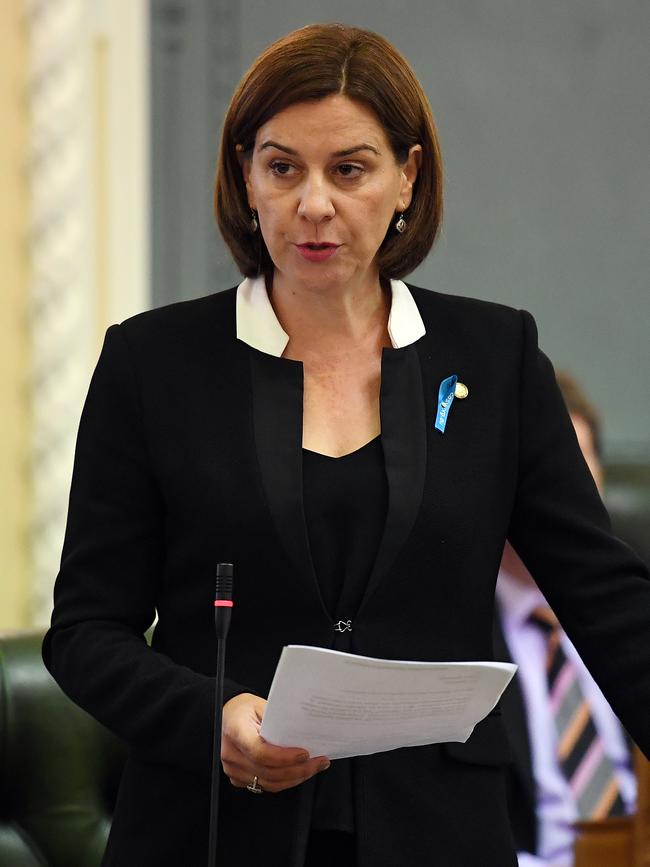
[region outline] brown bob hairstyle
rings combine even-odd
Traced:
[[[367,106],[374,112],[383,127],[398,164],[405,163],[411,145],[421,144],[423,153],[410,207],[404,215],[409,228],[401,235],[391,225],[378,252],[379,274],[386,279],[404,277],[420,264],[429,252],[438,233],[442,217],[442,158],[436,129],[428,99],[408,62],[386,39],[370,31],[334,23],[310,25],[296,30],[273,43],[256,59],[239,84],[233,96],[224,121],[214,196],[214,207],[218,226],[242,274],[249,277],[272,273],[273,265],[260,231],[253,233],[245,186],[237,152],[237,145],[241,145],[245,153],[252,153],[257,130],[277,113],[298,102],[321,99],[334,94],[342,94]]]

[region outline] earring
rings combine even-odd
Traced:
[[[395,224],[395,228],[400,234],[404,232],[407,227],[407,224],[403,217],[404,217],[403,211]]]
[[[257,214],[255,210],[251,209],[251,215],[250,228],[253,233],[257,232],[258,226]]]

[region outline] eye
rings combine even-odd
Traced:
[[[363,167],[353,164],[345,163],[337,166],[336,168],[341,177],[348,179],[356,179],[365,171]]]
[[[277,160],[273,160],[269,165],[269,168],[272,174],[280,177],[284,177],[289,175],[293,166],[289,163]]]

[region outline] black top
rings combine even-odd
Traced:
[[[377,437],[357,450],[338,459],[303,449],[303,490],[305,514],[312,558],[324,604],[334,620],[353,620],[362,598],[383,532],[387,509],[388,491],[381,437]],[[329,769],[318,778],[312,820],[312,828],[354,831],[351,778],[352,768],[350,759],[334,761]]]

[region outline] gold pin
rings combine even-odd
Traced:
[[[459,399],[463,399],[467,397],[469,393],[468,387],[462,382],[458,381],[455,386],[454,396]]]

